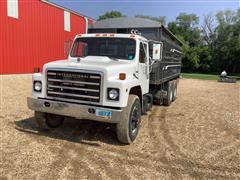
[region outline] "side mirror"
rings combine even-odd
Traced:
[[[152,59],[155,61],[161,61],[162,59],[162,54],[163,44],[161,43],[153,43],[152,50]]]

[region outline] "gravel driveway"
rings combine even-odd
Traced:
[[[81,120],[68,119],[61,128],[39,133],[33,120],[33,112],[27,108],[26,97],[30,95],[32,87],[30,75],[12,75],[10,76],[0,76],[1,110],[0,114],[1,150],[0,179],[98,179],[240,179],[240,84],[232,84],[218,83],[214,81],[182,79],[180,81],[177,100],[169,107],[159,106],[154,106],[151,112],[144,116],[140,133],[136,141],[131,145],[125,146],[118,143],[114,130],[114,126],[100,123]]]

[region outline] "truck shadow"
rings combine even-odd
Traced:
[[[58,128],[54,129],[39,130],[35,122],[33,117],[29,118],[23,120],[15,121],[15,127],[17,130],[39,136],[43,136],[61,140],[66,140],[72,142],[79,143],[87,145],[96,146],[101,146],[101,142],[108,144],[117,145],[122,146],[122,145],[117,139],[116,133],[115,132],[115,128],[114,124],[105,123],[86,120],[79,120],[67,118],[62,126]]]

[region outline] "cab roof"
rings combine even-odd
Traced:
[[[139,39],[144,41],[148,41],[147,39],[142,36],[135,34],[127,34],[111,33],[97,33],[95,34],[80,34],[76,35],[75,39],[76,38],[87,37],[107,37],[112,38],[116,37],[121,38],[130,38]]]

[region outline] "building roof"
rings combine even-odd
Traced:
[[[152,28],[161,27],[161,25],[159,22],[150,20],[148,19],[132,17],[121,17],[119,18],[112,18],[99,21],[96,21],[91,28],[92,29],[98,29],[115,28],[145,28],[145,27],[149,28],[154,27]]]
[[[82,17],[87,17],[85,18],[89,19],[93,21],[97,21],[96,20],[88,16],[82,14],[78,12],[72,10],[59,5],[48,0],[40,0],[40,1],[48,4],[56,7],[64,10],[74,14]]]

